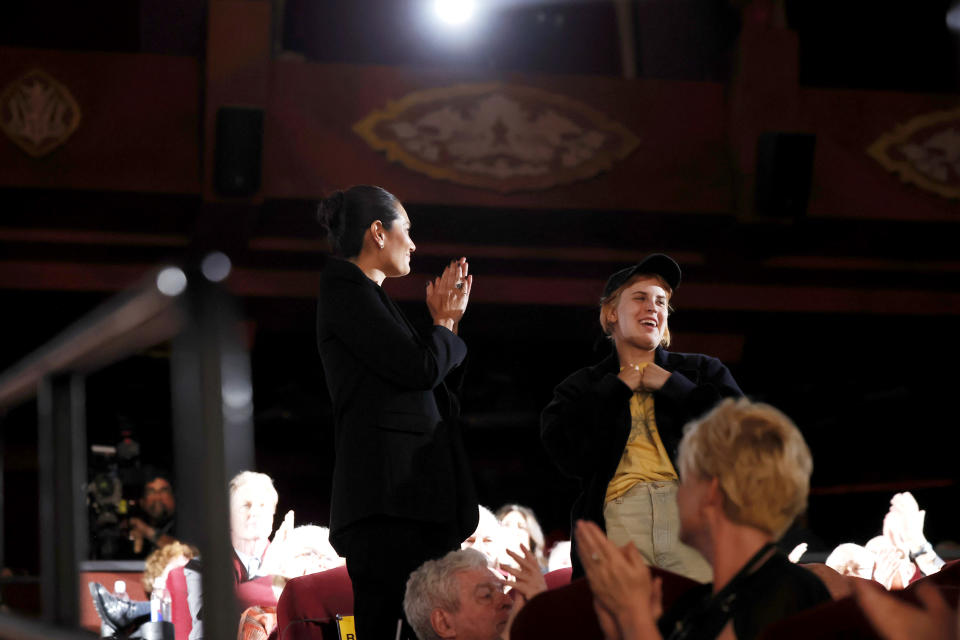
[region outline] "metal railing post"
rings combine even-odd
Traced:
[[[44,376],[38,391],[38,441],[40,484],[41,590],[44,621],[63,627],[75,627],[79,619],[78,592],[78,566],[87,556],[87,541],[88,535],[83,488],[86,471],[85,440],[86,442],[84,378],[75,374],[52,375]]]
[[[239,616],[234,594],[232,547],[229,536],[228,481],[237,471],[253,468],[252,388],[248,359],[241,342],[239,317],[229,297],[199,274],[191,274],[182,302],[186,325],[174,340],[171,361],[174,427],[174,454],[177,482],[178,532],[185,539],[198,542],[203,560],[203,612],[204,636],[211,638],[235,637]]]

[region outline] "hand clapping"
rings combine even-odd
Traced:
[[[655,631],[655,621],[662,612],[661,580],[653,577],[642,556],[631,542],[620,549],[609,541],[597,525],[587,521],[578,521],[575,531],[578,552],[594,597],[594,607],[605,634],[609,638],[657,637],[648,635],[651,630]]]
[[[435,325],[443,326],[456,333],[458,324],[466,309],[472,287],[473,276],[468,274],[469,266],[466,258],[462,257],[458,260],[452,261],[444,270],[440,277],[427,284],[426,297],[427,305]]]

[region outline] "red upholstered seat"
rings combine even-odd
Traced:
[[[593,609],[593,596],[585,579],[577,579],[566,585],[549,590],[533,598],[516,617],[510,631],[511,640],[554,640],[558,638],[576,638],[580,640],[602,640],[603,635]],[[663,606],[665,610],[680,596],[698,583],[682,576],[657,568],[651,568],[653,575],[662,577]]]
[[[192,618],[189,610],[187,585],[183,566],[168,573],[167,588],[171,598],[171,616],[175,631],[175,640],[187,640],[189,634],[192,629]],[[277,599],[272,587],[272,577],[265,576],[236,585],[236,596],[238,605],[242,609],[254,606],[277,606]]]
[[[236,595],[237,603],[241,609],[256,606],[277,606],[278,600],[273,588],[273,580],[272,576],[262,576],[245,582],[242,582],[236,585]]]
[[[187,597],[187,585],[183,566],[170,571],[167,578],[166,586],[171,598],[171,616],[174,627],[176,640],[187,640],[189,634],[192,629],[192,620],[189,609]]]
[[[879,638],[865,617],[854,596],[848,596],[838,600],[826,602],[783,619],[767,627],[760,635],[758,640],[807,640],[811,638],[841,640],[863,640]]]
[[[322,640],[324,628],[332,630],[334,617],[338,614],[345,615],[353,615],[353,599],[352,584],[345,566],[293,579],[286,584],[277,605],[279,640]]]
[[[565,568],[557,569],[544,574],[544,579],[548,589],[555,589],[566,585],[571,582],[572,568],[567,567]]]
[[[760,640],[798,640],[812,638],[864,640],[879,638],[864,615],[853,595],[822,604],[784,619],[768,627],[760,636]],[[955,601],[960,584],[960,561],[953,561],[945,566],[940,572],[913,582],[905,590],[891,592],[895,597],[917,604],[916,585],[921,582],[935,585],[951,603]]]
[[[906,591],[911,592],[915,589],[915,585],[920,582],[936,585],[943,593],[956,593],[956,589],[960,589],[960,560],[952,560],[944,565],[944,567],[938,572],[929,576],[924,577],[914,581],[907,587]]]

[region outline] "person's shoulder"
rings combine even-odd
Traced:
[[[681,366],[695,366],[699,367],[721,362],[719,359],[705,354],[697,353],[673,352],[664,350],[662,352],[662,358],[670,365]]]
[[[320,273],[320,284],[329,286],[345,282],[353,282],[362,283],[368,279],[359,267],[349,261],[338,258],[328,257],[325,261]]]
[[[777,552],[758,573],[761,584],[756,586],[760,592],[767,592],[780,590],[794,592],[799,599],[815,602],[830,600],[830,593],[822,580],[812,572],[803,567],[792,562],[782,553]]]
[[[569,374],[561,383],[561,385],[575,384],[594,381],[611,372],[616,372],[617,368],[615,365],[615,356],[611,355],[597,363],[583,367]]]
[[[370,300],[375,302],[379,297],[377,291],[379,287],[364,274],[356,265],[340,259],[330,258],[320,273],[318,293],[318,310],[322,313],[337,312],[338,310],[347,311],[349,306],[348,301]]]
[[[666,609],[657,622],[658,627],[662,635],[666,637],[672,633],[678,622],[682,621],[687,613],[700,606],[712,596],[712,583],[697,585],[687,590],[677,597]]]

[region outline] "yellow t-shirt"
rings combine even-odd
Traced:
[[[678,475],[668,455],[660,437],[656,426],[653,394],[645,391],[636,391],[630,399],[631,429],[620,461],[612,479],[608,485],[605,501],[608,502],[625,494],[631,487],[640,482],[670,481],[678,479]]]

